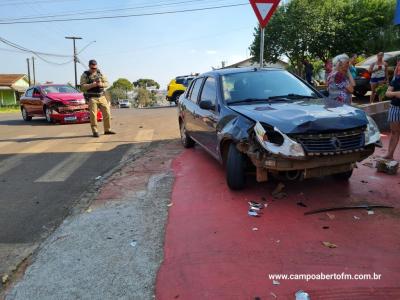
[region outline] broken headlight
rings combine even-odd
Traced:
[[[367,116],[368,122],[367,129],[366,127],[365,134],[365,145],[373,144],[376,143],[380,144],[380,132],[378,127],[375,121],[369,116]]]
[[[294,141],[275,127],[272,131],[266,131],[259,121],[257,122],[254,128],[255,134],[258,141],[267,151],[274,154],[278,154],[290,157],[304,157],[305,153],[303,147],[298,143]]]

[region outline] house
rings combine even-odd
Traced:
[[[256,62],[252,60],[255,58],[251,57],[249,58],[244,60],[224,67],[226,68],[230,68],[249,67],[258,67],[260,66],[259,62]],[[264,66],[265,67],[280,68],[284,69],[287,68],[288,64],[288,63],[278,59],[276,63],[265,63]]]
[[[7,105],[15,105],[19,100],[21,96],[26,90],[29,86],[29,82],[27,76],[24,74],[0,74],[0,106]]]

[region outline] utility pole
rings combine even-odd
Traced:
[[[76,89],[78,85],[77,80],[77,57],[76,46],[76,42],[74,42],[78,39],[82,39],[81,37],[77,37],[71,36],[73,37],[64,37],[67,39],[72,39],[73,41],[73,48],[74,64],[75,80],[75,87]]]
[[[36,58],[32,57],[32,64],[33,80],[33,85],[37,84],[36,83],[36,79],[35,68],[35,59]]]
[[[27,60],[27,62],[28,76],[29,86],[31,86],[31,80],[30,67],[30,63],[29,58],[25,59]]]

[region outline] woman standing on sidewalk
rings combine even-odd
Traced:
[[[350,73],[349,68],[350,60],[347,54],[342,54],[337,56],[333,60],[333,71],[329,74],[327,82],[329,94],[329,98],[335,100],[344,104],[351,104],[352,100],[352,94],[354,90],[355,83],[353,78]]]
[[[392,159],[396,148],[400,138],[400,61],[398,61],[397,64],[393,80],[391,81],[388,89],[386,93],[386,97],[392,98],[388,116],[388,120],[390,124],[391,134],[388,151],[384,158],[388,159]]]
[[[374,63],[372,63],[369,69],[371,76],[370,85],[371,83],[371,90],[370,103],[373,103],[376,95],[376,88],[388,82],[388,67],[387,63],[383,61],[384,56],[384,52],[379,52],[377,55],[377,61]],[[379,101],[381,101],[383,96],[379,96]]]

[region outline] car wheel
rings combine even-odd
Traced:
[[[22,107],[21,110],[22,117],[24,121],[31,121],[32,119],[32,117],[28,115],[28,113],[26,109],[24,108],[26,107]]]
[[[45,114],[46,120],[48,123],[52,123],[53,121],[52,116],[51,118],[52,110],[50,108],[46,107],[45,110]]]
[[[190,148],[194,146],[195,144],[194,140],[188,135],[184,124],[182,120],[180,123],[180,132],[182,145],[186,148]]]
[[[172,101],[176,103],[174,104],[177,104],[180,96],[183,94],[181,93],[175,93],[173,96]]]
[[[334,174],[333,177],[338,180],[346,181],[350,179],[353,173],[353,170],[351,170],[346,172]]]
[[[245,155],[239,151],[236,147],[236,145],[232,143],[229,147],[228,155],[226,165],[226,175],[227,183],[230,189],[235,190],[239,190],[244,188],[245,184],[245,169],[246,164]]]

